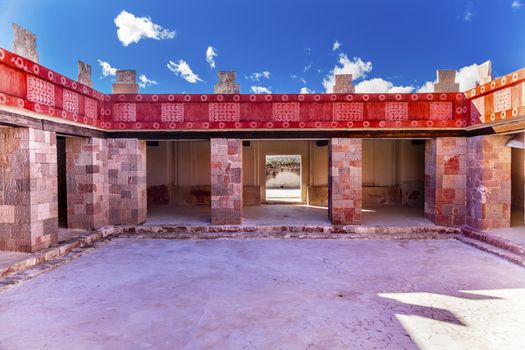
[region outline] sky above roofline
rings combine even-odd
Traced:
[[[242,93],[297,93],[330,92],[333,85],[333,74],[353,73],[356,92],[398,92],[431,91],[436,69],[453,69],[458,71],[457,80],[464,91],[475,83],[477,65],[492,59],[494,76],[506,74],[525,66],[525,9],[521,0],[453,0],[431,1],[410,0],[382,1],[249,1],[243,0],[209,1],[106,1],[92,0],[88,2],[22,0],[10,1],[0,0],[0,46],[11,50],[12,40],[11,23],[17,23],[37,34],[40,63],[72,78],[76,78],[76,61],[80,59],[92,65],[94,87],[104,92],[110,92],[116,69],[136,69],[142,93],[212,93],[218,70],[235,70]]]

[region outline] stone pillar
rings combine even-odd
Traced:
[[[467,145],[467,224],[473,228],[484,231],[496,228],[510,227],[511,207],[511,148],[505,146],[509,136],[497,135],[489,136],[478,136],[468,138]]]
[[[219,81],[214,87],[214,94],[240,94],[240,86],[236,82],[236,72],[232,71],[221,71],[218,73]]]
[[[139,90],[138,89],[138,85],[136,82],[136,70],[117,70],[116,75],[116,82],[112,86],[112,93],[117,94],[137,94]]]
[[[92,87],[93,83],[92,84],[91,73],[91,66],[88,64],[84,62],[79,60],[78,63],[78,79],[76,80],[82,84]]]
[[[38,62],[38,54],[36,50],[36,35],[26,29],[22,27],[17,24],[13,23],[12,26],[14,35],[13,36],[13,52],[18,55],[35,62]]]
[[[492,62],[489,60],[478,66],[477,83],[480,85],[482,85],[489,82],[493,80],[492,73]]]
[[[355,91],[355,87],[353,86],[352,79],[352,74],[337,74],[339,75],[335,75],[335,84],[333,90],[334,93],[354,93]]]
[[[2,128],[0,134],[0,250],[32,252],[47,248],[58,243],[57,160],[56,137],[54,132],[25,128]]]
[[[147,217],[146,172],[146,142],[135,139],[107,139],[108,155],[108,170],[109,224],[128,224],[132,225],[141,224],[146,221]]]
[[[229,224],[241,224],[242,218],[243,205],[242,194],[243,190],[242,163],[242,140],[238,139],[213,138],[211,141],[211,222],[218,225]]]
[[[91,138],[70,137],[66,139],[67,194],[68,214],[68,227],[72,229],[81,229],[88,230],[100,228],[108,224],[109,220],[109,204],[107,192],[107,149],[105,139]]]
[[[455,70],[437,70],[437,81],[434,85],[434,92],[459,92],[460,87],[459,84],[455,82],[456,72]]]
[[[465,137],[440,137],[434,139],[426,140],[425,149],[425,217],[431,221],[438,225],[451,226],[461,226],[465,224],[466,202],[466,160],[467,142]]]
[[[354,224],[358,224],[361,220],[362,198],[362,140],[349,138],[333,138],[330,140],[329,153],[329,217],[333,224],[339,225]]]

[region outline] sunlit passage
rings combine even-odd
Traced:
[[[266,203],[301,203],[301,155],[266,155],[265,160],[266,199]]]
[[[456,295],[421,292],[411,293],[379,293],[381,297],[398,301],[405,312],[396,313],[395,317],[403,326],[420,349],[523,349],[525,345],[525,287],[514,289],[470,290],[459,290]]]

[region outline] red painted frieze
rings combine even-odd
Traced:
[[[0,104],[20,108],[50,117],[93,126],[106,130],[188,130],[203,131],[207,130],[338,129],[458,129],[525,116],[525,69],[507,75],[463,93],[418,93],[366,94],[345,93],[329,94],[104,94],[4,49],[0,49]]]

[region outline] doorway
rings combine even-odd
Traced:
[[[67,201],[67,189],[66,166],[66,141],[65,137],[57,136],[57,171],[58,191],[57,195],[58,199],[58,226],[61,228],[68,228]]]
[[[281,204],[286,203],[302,203],[301,188],[301,155],[266,155],[265,160],[266,202],[269,203],[277,203]]]

